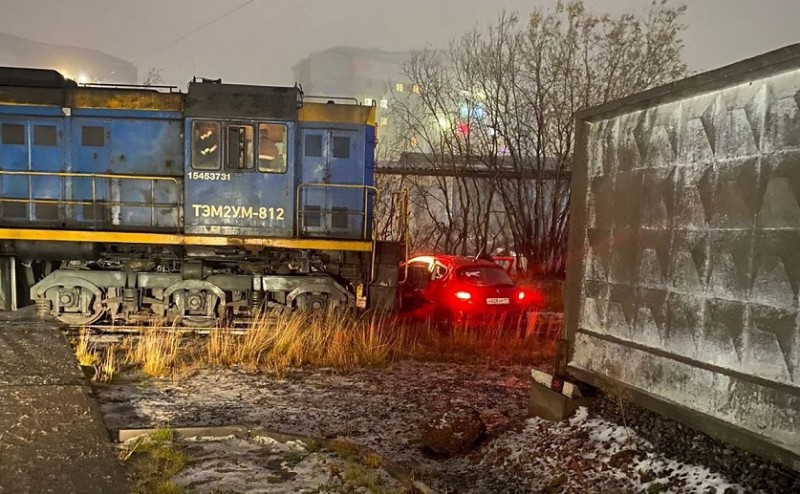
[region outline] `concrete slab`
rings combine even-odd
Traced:
[[[0,385],[18,385],[83,384],[83,374],[75,359],[67,340],[55,324],[48,324],[24,320],[17,322],[0,322]]]
[[[18,314],[3,313],[0,317],[0,493],[60,493],[97,492],[119,494],[130,492],[123,467],[118,460],[91,393],[69,345],[58,324],[31,318],[28,313]]]
[[[574,398],[568,397],[561,393],[553,390],[535,381],[531,381],[528,410],[530,416],[537,416],[546,420],[553,421],[558,421],[563,420],[573,415],[579,406],[586,406],[591,403],[591,398]]]
[[[108,433],[96,417],[85,388],[81,386],[0,386],[0,393],[3,405],[0,409],[0,452],[5,460],[10,454],[32,454],[42,445],[46,443],[48,447],[66,451],[75,451],[96,453],[110,451]]]
[[[29,457],[25,463],[9,462],[3,460],[0,464],[0,494],[36,493],[56,493],[60,494],[77,493],[127,494],[131,492],[121,471],[119,461],[111,454],[76,456],[71,453],[56,452],[40,449],[36,455]]]

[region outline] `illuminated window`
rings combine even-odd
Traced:
[[[192,124],[192,168],[203,170],[218,170],[220,167],[220,126],[218,122],[208,121],[194,121]]]
[[[404,92],[404,84],[402,83],[397,83],[395,87],[396,92]]]
[[[253,144],[254,138],[254,131],[253,126],[247,125],[229,125],[227,128],[226,152],[227,156],[226,164],[227,168],[237,170],[248,169],[252,169],[254,165],[253,154],[254,156],[254,148]]]
[[[381,117],[380,120],[380,125],[388,125],[388,118],[386,117]]]
[[[385,109],[389,108],[388,107],[388,100],[384,99],[383,98],[380,102],[380,108]]]
[[[258,169],[262,172],[269,173],[285,173],[287,169],[286,151],[287,145],[287,126],[280,124],[271,124],[261,123],[259,127]]]
[[[413,86],[412,84],[412,92],[416,94],[420,94],[420,88],[418,84],[414,84]]]

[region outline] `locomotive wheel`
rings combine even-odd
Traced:
[[[220,305],[224,306],[225,294],[220,288],[210,282],[199,280],[185,280],[174,284],[165,290],[164,298],[170,302],[169,316],[185,327],[206,328],[215,326],[220,319]]]
[[[53,281],[52,285],[43,290],[44,298],[49,301],[50,311],[52,315],[68,325],[75,326],[89,325],[100,319],[105,314],[105,308],[102,303],[103,297],[103,291],[91,282],[77,277],[59,277]]]
[[[320,293],[306,293],[298,297],[297,301],[299,309],[308,313],[318,314],[325,312],[329,305],[327,295]]]

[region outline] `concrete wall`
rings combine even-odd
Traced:
[[[666,413],[677,410],[695,426],[800,469],[800,342],[798,293],[800,277],[800,44],[581,113],[578,118],[578,145],[573,173],[573,207],[570,244],[573,263],[568,265],[567,330],[571,345],[569,367],[575,374],[611,386],[620,385]]]

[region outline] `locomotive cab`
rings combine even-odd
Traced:
[[[293,222],[293,188],[297,170],[290,164],[295,162],[296,122],[300,101],[297,89],[196,82],[189,85],[185,113],[185,163],[184,212],[186,233],[198,234],[273,237],[292,237],[295,229]]]

